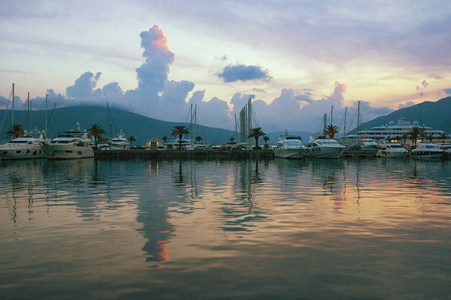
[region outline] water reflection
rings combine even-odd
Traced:
[[[45,296],[56,277],[70,290],[71,285],[60,278],[89,278],[78,288],[94,299],[99,288],[111,292],[108,297],[135,298],[131,291],[140,290],[145,295],[168,296],[163,291],[175,291],[179,295],[192,290],[192,297],[207,298],[218,293],[225,297],[268,296],[295,297],[306,291],[314,298],[363,298],[370,294],[378,298],[408,294],[408,288],[399,286],[434,282],[442,291],[446,290],[445,279],[449,277],[449,215],[451,211],[451,162],[434,162],[373,159],[355,160],[251,161],[97,161],[88,159],[77,161],[0,162],[1,193],[0,220],[0,247],[2,251],[0,277],[4,284],[0,289],[34,290]],[[380,279],[380,274],[397,282],[393,285]],[[118,282],[117,275],[128,283]],[[24,289],[34,282],[33,289]]]

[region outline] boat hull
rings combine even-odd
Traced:
[[[332,159],[337,159],[341,157],[345,149],[343,146],[343,148],[333,147],[313,147],[307,150],[307,155],[313,158]]]
[[[34,147],[18,148],[8,147],[4,147],[0,148],[0,156],[2,160],[15,160],[38,159],[43,159],[47,158],[47,156],[42,147],[38,146]]]
[[[407,155],[407,151],[396,151],[382,150],[378,150],[376,157],[387,158],[405,158]]]
[[[434,160],[442,159],[443,157],[443,152],[433,152],[425,151],[421,151],[419,152],[412,152],[410,156],[411,158],[415,159]]]
[[[305,156],[305,151],[302,149],[275,149],[274,152],[274,156],[279,158],[290,159],[303,159]]]
[[[90,147],[84,147],[69,145],[50,145],[45,147],[49,160],[66,159],[71,159],[90,158],[94,157],[94,150]]]

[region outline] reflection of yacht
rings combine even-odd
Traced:
[[[335,159],[340,158],[344,151],[346,147],[339,144],[336,140],[324,137],[320,137],[315,139],[310,136],[310,142],[305,146],[306,152],[307,150],[307,155],[313,158],[331,158]]]
[[[410,154],[412,158],[423,159],[441,159],[443,156],[443,150],[439,148],[434,144],[430,143],[418,143],[415,149],[412,150]]]
[[[280,136],[276,146],[273,150],[275,157],[291,159],[300,159],[304,157],[305,151],[302,142],[299,137],[293,135],[289,135],[285,130],[285,134]]]
[[[16,138],[1,146],[0,147],[0,153],[1,159],[7,160],[24,159],[30,159],[47,158],[46,154],[44,151],[43,147],[47,140],[43,138],[42,134],[39,134],[39,137],[36,137],[36,133],[30,136],[26,136],[26,135]]]
[[[112,139],[111,142],[111,150],[129,150],[130,148],[130,144],[125,135],[122,131],[122,129],[121,129],[117,137]]]
[[[402,146],[398,143],[386,143],[381,146],[376,155],[377,157],[396,158],[405,158],[407,154],[407,150]]]
[[[90,140],[86,131],[82,134],[80,130],[79,124],[77,122],[77,131],[73,131],[66,132],[66,135],[58,136],[51,141],[50,144],[43,146],[48,156],[48,159],[72,159],[94,157],[94,153],[93,149],[89,146]]]

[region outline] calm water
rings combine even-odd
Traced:
[[[76,161],[34,161],[0,162],[0,299],[134,299],[247,298],[382,299],[451,299],[451,162],[432,162],[393,160],[286,161],[277,159],[273,161],[96,161],[89,159]]]

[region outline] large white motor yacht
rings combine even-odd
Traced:
[[[44,146],[45,151],[48,155],[48,159],[73,159],[94,157],[94,153],[93,148],[89,146],[90,140],[86,131],[82,133],[79,128],[79,124],[77,122],[77,131],[70,131],[65,134],[57,137],[51,140],[50,144]]]
[[[381,145],[377,152],[376,156],[378,157],[391,158],[404,158],[406,157],[408,152],[401,144],[397,143],[386,143]]]
[[[305,154],[305,150],[303,146],[302,142],[300,138],[293,135],[289,135],[285,130],[285,134],[281,135],[278,140],[277,145],[273,150],[275,158],[276,157],[290,159],[300,159],[304,158]]]
[[[44,144],[49,141],[45,139],[40,132],[38,137],[34,134],[21,136],[12,140],[5,144],[0,146],[0,155],[1,159],[6,160],[33,159],[47,158],[47,156],[43,148]]]
[[[346,148],[346,147],[340,144],[335,140],[330,138],[322,137],[316,138],[310,137],[309,143],[305,147],[306,151],[306,155],[315,158],[327,158],[336,159],[340,158]]]
[[[418,143],[416,147],[411,151],[410,155],[412,158],[421,159],[441,159],[443,156],[443,150],[438,147],[437,145],[430,143]]]
[[[130,144],[122,130],[122,128],[115,139],[114,137],[111,141],[111,145],[110,149],[113,150],[129,150],[130,148]]]

